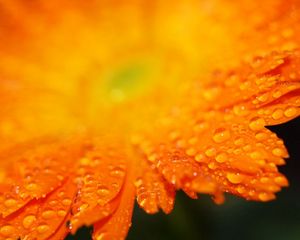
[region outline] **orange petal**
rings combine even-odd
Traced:
[[[6,172],[6,182],[2,184],[1,194],[0,211],[4,217],[16,211],[25,205],[29,200],[44,198],[47,194],[55,189],[62,184],[69,169],[67,168],[78,151],[70,148],[72,144],[69,147],[61,146],[57,143],[45,143],[41,141],[17,145],[12,148],[1,153],[2,162],[1,162]],[[9,156],[9,162],[2,160],[8,156]],[[64,165],[60,162],[64,158]]]
[[[131,220],[134,203],[135,195],[135,188],[133,182],[132,183],[133,177],[133,173],[131,169],[128,174],[122,190],[119,197],[120,199],[120,203],[116,211],[112,216],[102,220],[94,224],[94,228],[93,239],[101,240],[108,239],[125,239],[128,232],[128,230],[131,226]]]
[[[123,185],[123,182],[126,177],[127,168],[126,165],[126,156],[122,155],[121,149],[107,148],[103,149],[102,144],[98,143],[94,143],[94,147],[83,155],[75,169],[77,170],[74,176],[73,176],[79,189],[74,203],[72,208],[73,210],[71,219],[72,233],[75,233],[78,228],[83,225],[89,225],[111,215],[115,210],[118,205],[118,201],[113,201],[118,195]]]
[[[76,193],[76,186],[69,181],[67,181],[60,187],[53,192],[49,194],[46,198],[38,200],[33,200],[29,203],[23,208],[7,217],[1,219],[0,233],[3,237],[18,238],[41,239],[45,239],[51,236],[55,233],[60,225],[64,222],[72,204],[74,197]],[[65,232],[67,233],[68,229],[65,225]],[[7,229],[11,229],[13,231],[7,231]]]
[[[137,200],[138,203],[147,213],[152,214],[158,212],[160,207],[165,213],[169,213],[173,210],[175,194],[175,189],[173,185],[169,183],[155,170],[153,166],[144,161],[141,161],[140,165],[138,168],[140,173],[135,181]]]

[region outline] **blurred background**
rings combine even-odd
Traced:
[[[227,194],[225,203],[222,205],[217,205],[213,203],[209,196],[201,195],[198,200],[194,200],[190,199],[181,192],[177,194],[175,207],[172,213],[168,215],[161,213],[154,215],[148,215],[143,210],[136,206],[134,212],[132,225],[127,240],[134,240],[138,239],[149,240],[181,240],[185,239],[194,240],[267,240],[300,240],[300,126],[300,120],[299,118],[286,124],[270,127],[268,127],[284,140],[290,154],[287,164],[279,169],[288,177],[290,183],[290,187],[284,189],[278,194],[276,200],[268,203],[250,202]],[[91,228],[81,228],[75,236],[68,236],[66,240],[79,240],[91,239],[90,234]]]

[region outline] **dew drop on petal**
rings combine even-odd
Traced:
[[[35,183],[30,183],[24,187],[29,191],[36,191],[38,189],[38,185]]]
[[[243,148],[243,150],[247,152],[252,150],[252,146],[249,144],[247,146],[246,144]]]
[[[151,162],[153,163],[157,160],[157,156],[154,152],[154,154],[149,155],[147,159]]]
[[[46,210],[42,212],[42,217],[45,219],[49,219],[55,216],[55,211],[51,210]]]
[[[120,178],[124,177],[125,173],[125,171],[121,168],[117,167],[113,169],[110,173],[111,176],[114,177],[120,177]]]
[[[67,198],[63,200],[62,203],[64,206],[69,206],[72,202],[72,200]]]
[[[57,205],[58,201],[57,203],[57,200],[51,200],[49,203],[49,205],[53,207]]]
[[[228,159],[228,157],[226,153],[221,153],[216,156],[216,161],[220,163],[223,163],[227,161]]]
[[[197,153],[196,149],[192,148],[188,148],[186,151],[186,154],[189,156],[195,156]]]
[[[230,137],[230,132],[224,128],[220,128],[216,130],[214,134],[213,139],[216,143],[221,143],[229,139]]]
[[[279,176],[274,179],[275,183],[281,186],[288,186],[288,182],[286,178],[282,176]]]
[[[237,192],[241,194],[245,193],[246,190],[244,186],[238,186],[237,191],[239,191]]]
[[[4,225],[6,226],[2,226],[0,229],[0,233],[4,236],[9,236],[13,234],[15,230],[15,228],[13,226],[9,225]]]
[[[58,194],[58,197],[62,197],[66,194],[65,193],[64,191],[60,191]]]
[[[12,207],[14,207],[17,203],[17,201],[15,199],[11,198],[6,200],[5,199],[4,205],[9,208]]]
[[[32,225],[36,220],[36,216],[32,215],[29,215],[25,217],[24,218],[22,223],[24,228],[27,229],[31,227]]]
[[[267,134],[263,132],[260,132],[256,134],[255,137],[257,140],[262,141],[267,139],[268,138]]]
[[[43,225],[39,225],[37,228],[37,232],[41,234],[46,232],[51,228],[46,224],[41,224]]]
[[[58,210],[57,215],[61,217],[63,217],[68,213],[64,210]]]
[[[272,114],[272,118],[275,120],[277,120],[283,117],[283,113],[284,114],[282,109],[276,109]]]
[[[275,195],[272,193],[260,193],[258,196],[258,198],[262,201],[269,201],[275,198]]]
[[[266,177],[262,177],[260,180],[260,182],[266,184],[264,183],[269,183],[270,181],[270,179]]]
[[[257,99],[261,102],[266,102],[267,101],[269,96],[268,93],[264,93],[266,94],[263,94],[257,97]]]
[[[205,151],[205,155],[208,157],[212,157],[216,155],[216,149],[214,148],[209,148]]]
[[[297,113],[297,109],[294,107],[291,107],[287,108],[284,112],[284,114],[285,116],[291,118],[289,117],[294,117]]]
[[[237,146],[241,146],[245,144],[244,141],[244,139],[242,138],[237,138],[234,142],[235,145]]]
[[[108,188],[103,186],[104,187],[99,187],[97,191],[97,194],[102,197],[103,197],[107,196],[110,192]]]
[[[217,166],[215,162],[211,162],[208,164],[208,168],[212,170],[214,170],[218,167]]]
[[[236,114],[238,116],[246,116],[249,112],[246,108],[246,107],[242,105],[237,105],[239,106],[234,106],[233,109],[234,114]]]
[[[195,161],[202,163],[200,162],[206,162],[206,159],[204,155],[200,153],[201,154],[198,154],[194,157]]]
[[[274,148],[272,151],[273,155],[280,157],[282,157],[284,154],[283,150],[280,148]]]
[[[275,91],[273,94],[274,99],[275,98],[278,98],[282,96],[282,92],[280,91]]]
[[[262,129],[263,129],[266,124],[265,120],[262,118],[254,117],[256,118],[251,119],[250,123],[249,124],[250,129],[254,131],[258,131]]]
[[[241,183],[243,180],[245,178],[238,173],[228,173],[227,176],[227,178],[231,183],[236,184]]]
[[[258,159],[262,159],[263,157],[262,153],[258,151],[253,151],[255,152],[250,153],[250,157],[255,160]]]
[[[144,181],[140,178],[136,179],[136,181],[134,183],[135,187],[137,187],[137,188],[141,186],[142,186],[143,182]]]

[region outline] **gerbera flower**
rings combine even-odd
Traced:
[[[93,239],[124,239],[130,226],[134,199],[148,213],[155,213],[161,209],[166,213],[172,212],[176,190],[182,190],[193,199],[198,193],[210,194],[216,203],[222,203],[224,191],[250,200],[271,201],[280,189],[288,185],[288,180],[277,169],[288,155],[282,140],[265,127],[286,122],[298,116],[300,101],[299,2],[295,0],[244,1],[208,0],[172,1],[148,0],[83,1],[1,0],[0,84],[1,102],[0,129],[0,208],[1,214],[0,239],[63,239],[69,232],[74,233],[83,225],[94,225]]]

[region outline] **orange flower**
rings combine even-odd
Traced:
[[[94,225],[93,239],[124,239],[130,226],[134,198],[147,213],[155,213],[161,209],[166,213],[171,212],[174,204],[175,191],[181,189],[192,198],[197,198],[197,193],[211,194],[217,203],[223,203],[223,193],[228,192],[250,200],[267,201],[274,199],[275,193],[288,184],[287,179],[278,172],[277,166],[283,164],[288,155],[282,141],[265,127],[286,122],[300,115],[300,53],[298,49],[300,37],[300,5],[298,0],[239,1],[213,0],[196,0],[180,1],[152,0],[78,1],[56,0],[48,1],[0,0],[0,53],[0,102],[1,106],[0,125],[0,208],[1,214],[0,239],[63,239],[69,232],[74,233],[82,225]]]

